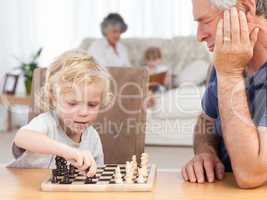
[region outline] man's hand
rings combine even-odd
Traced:
[[[65,152],[63,156],[65,159],[71,162],[71,164],[78,168],[80,170],[84,171],[90,168],[88,172],[87,171],[87,176],[89,176],[90,177],[95,175],[96,174],[96,170],[97,168],[96,163],[93,157],[89,151],[81,151],[77,149],[70,147]]]
[[[251,59],[253,55],[253,50],[258,36],[259,28],[254,28],[250,33],[249,29],[246,15],[243,11],[239,11],[239,13],[235,7],[230,10],[226,10],[224,13],[224,18],[220,20],[217,26],[216,39],[215,43],[214,60],[215,68],[218,75],[240,77],[248,63]]]
[[[214,179],[222,180],[224,176],[224,172],[225,172],[224,166],[215,153],[201,153],[199,154],[194,156],[194,158],[190,161],[182,168],[181,173],[184,180],[187,181],[194,183],[203,183],[206,181],[210,182],[214,182],[216,180]]]

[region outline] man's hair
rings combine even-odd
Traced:
[[[229,9],[237,4],[238,0],[209,0],[212,5],[213,5],[217,8],[221,10]],[[267,17],[267,0],[255,0],[256,2],[256,15],[260,16],[261,15],[265,16],[266,19]]]

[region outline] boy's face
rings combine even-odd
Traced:
[[[151,59],[146,61],[146,64],[149,66],[147,67],[154,68],[159,65],[161,64],[161,59],[159,58],[155,58],[157,59]]]
[[[64,126],[70,128],[73,132],[77,133],[81,133],[89,126],[93,124],[96,120],[99,111],[101,106],[102,94],[102,88],[97,84],[94,83],[90,84],[85,84],[79,85],[61,95],[58,95],[58,98],[56,100],[56,111],[60,119]]]

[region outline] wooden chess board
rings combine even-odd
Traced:
[[[41,184],[41,189],[44,191],[86,191],[90,192],[111,191],[121,191],[119,192],[128,191],[152,191],[155,183],[157,170],[155,165],[148,166],[148,176],[145,183],[137,183],[137,171],[134,172],[133,180],[133,184],[126,183],[125,178],[126,171],[125,170],[125,164],[119,164],[121,165],[113,164],[108,164],[97,168],[97,172],[95,177],[93,177],[90,183],[86,183],[86,177],[84,173],[77,170],[76,169],[74,177],[71,179],[71,183],[67,184],[56,183],[52,183],[52,176],[51,176]],[[114,178],[115,168],[116,170],[117,166],[119,166],[121,171],[123,182],[122,184],[115,183]]]

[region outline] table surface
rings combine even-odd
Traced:
[[[20,96],[12,95],[0,94],[0,104],[7,105],[5,106],[20,105],[24,105],[28,106],[30,105],[32,100],[31,101],[31,96]]]
[[[183,182],[178,171],[158,171],[157,181],[153,192],[42,192],[40,189],[41,182],[46,179],[49,173],[48,169],[10,169],[0,165],[0,198],[6,200],[34,200],[39,199],[43,200],[50,199],[64,200],[73,199],[77,200],[82,199],[92,199],[97,200],[110,199],[117,200],[121,199],[134,200],[171,199],[180,200],[197,199],[206,200],[227,199],[231,200],[240,199],[251,199],[255,200],[266,199],[267,189],[267,185],[260,188],[249,190],[238,189],[233,179],[232,174],[227,174],[223,181],[210,184],[195,184]]]

